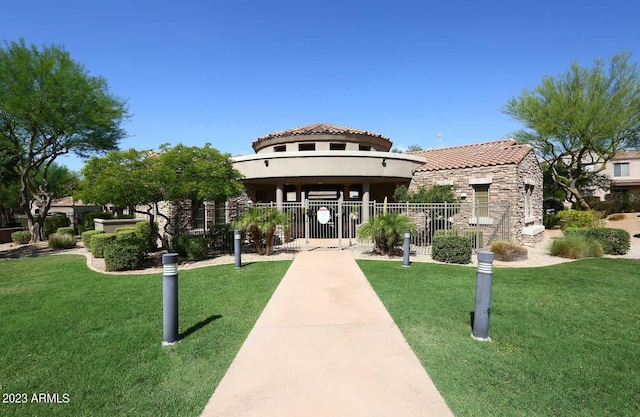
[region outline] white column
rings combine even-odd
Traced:
[[[364,223],[369,221],[370,198],[370,184],[368,183],[363,183],[362,186],[362,222]]]
[[[277,184],[276,187],[276,206],[278,210],[278,211],[282,212],[283,211],[284,193],[284,185],[282,184]]]

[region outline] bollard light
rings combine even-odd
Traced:
[[[241,268],[241,235],[240,230],[234,230],[234,242],[235,264],[235,268],[237,269]]]
[[[478,259],[478,266],[476,284],[476,295],[472,335],[475,340],[484,341],[490,341],[489,334],[489,325],[492,285],[492,263],[495,255],[491,252],[479,251],[477,255]]]
[[[177,266],[178,254],[174,253],[170,253],[162,255],[163,271],[163,337],[162,346],[169,346],[174,345],[178,340],[178,270]]]
[[[403,257],[403,267],[409,267],[410,265],[410,258],[409,260],[410,252],[410,242],[411,234],[410,236],[410,231],[408,228],[404,230],[404,236]]]

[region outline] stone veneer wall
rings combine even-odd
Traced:
[[[484,167],[476,167],[430,171],[416,172],[409,186],[409,191],[417,191],[420,186],[430,187],[440,181],[453,181],[453,190],[458,201],[466,201],[470,203],[473,201],[473,186],[469,184],[469,179],[479,179],[484,178],[491,179],[489,190],[489,197],[490,203],[507,202],[511,204],[511,239],[518,243],[523,243],[522,229],[527,225],[542,225],[542,205],[543,201],[542,192],[542,172],[534,152],[530,151],[518,165],[514,164]],[[525,224],[525,195],[526,181],[533,186],[532,199],[532,210],[536,215]],[[458,213],[462,217],[470,218],[472,213]],[[474,225],[469,225],[468,229],[473,229]],[[466,199],[461,198],[466,193]]]

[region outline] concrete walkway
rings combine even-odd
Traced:
[[[333,417],[340,416],[453,416],[441,396],[349,252],[319,251],[298,254],[201,415],[208,417],[259,416],[264,417],[311,416]]]

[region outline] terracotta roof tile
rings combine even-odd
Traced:
[[[612,178],[611,180],[611,184],[617,186],[640,186],[640,178]]]
[[[335,135],[349,134],[358,135],[365,135],[383,139],[387,141],[391,141],[380,134],[368,131],[330,124],[323,123],[319,123],[286,130],[274,132],[264,136],[259,137],[254,143],[258,143],[262,141],[278,137],[302,135],[324,134]]]
[[[614,160],[637,159],[640,159],[640,150],[630,150],[626,151],[619,152],[611,159]]]
[[[518,164],[528,153],[534,151],[530,145],[519,145],[512,139],[504,140],[444,148],[433,149],[414,152],[410,153],[427,158],[427,163],[417,168],[415,171],[431,171],[449,169],[504,165],[507,164]]]

